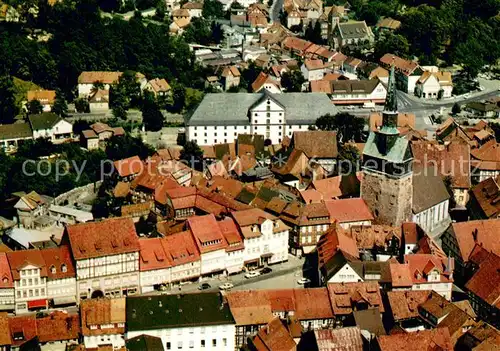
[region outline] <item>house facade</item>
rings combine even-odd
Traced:
[[[0,125],[0,149],[4,151],[7,154],[16,152],[19,145],[20,145],[26,140],[33,140],[33,134],[29,123],[16,123],[10,124]]]
[[[6,253],[0,253],[0,311],[13,311],[15,308],[15,295],[14,282],[10,268]]]
[[[331,99],[334,104],[343,105],[350,105],[369,104],[373,106],[376,104],[384,104],[387,94],[387,90],[384,84],[379,79],[373,79],[371,80],[353,80],[335,81],[331,82]]]
[[[118,219],[110,219],[99,222],[91,222],[67,226],[63,235],[62,242],[70,245],[74,264],[76,268],[77,294],[79,300],[100,297],[120,297],[139,293],[139,253],[140,249],[138,238],[132,218],[120,218]],[[104,238],[102,233],[114,233]]]
[[[47,138],[54,143],[59,143],[67,141],[72,140],[73,136],[73,125],[60,117],[53,113],[48,113],[46,112],[41,114],[35,115],[30,115],[28,119],[32,130],[34,139],[41,138]]]

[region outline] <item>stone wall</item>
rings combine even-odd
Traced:
[[[99,181],[95,183],[91,183],[84,186],[73,189],[67,192],[60,195],[54,199],[54,205],[63,205],[67,199],[68,204],[79,203],[87,198],[95,196],[101,185],[103,181]]]

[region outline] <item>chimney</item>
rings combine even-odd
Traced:
[[[266,325],[266,334],[270,335],[268,334],[270,334],[269,325]]]
[[[475,228],[472,233],[473,239],[475,243],[477,242],[478,230],[479,229]]]

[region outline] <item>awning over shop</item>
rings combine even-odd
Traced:
[[[47,299],[40,299],[36,300],[28,301],[28,309],[37,308],[46,308],[47,306]]]
[[[72,304],[76,304],[76,297],[74,296],[67,296],[65,297],[57,297],[53,299],[53,303],[55,306]]]
[[[264,253],[266,254],[262,254],[261,257],[262,258],[269,258],[273,256],[273,253]]]

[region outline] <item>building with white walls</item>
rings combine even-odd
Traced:
[[[229,95],[225,93],[207,94],[187,122],[187,141],[196,141],[198,145],[210,145],[231,142],[240,134],[257,134],[262,135],[274,144],[279,144],[285,136],[291,137],[294,131],[308,130],[308,127],[314,125],[317,118],[328,113],[335,114],[337,110],[333,105],[327,95],[322,93],[298,93],[272,94],[265,92],[260,94],[242,93],[233,93]]]
[[[161,338],[165,350],[235,351],[235,322],[228,305],[220,293],[209,293],[128,297],[126,305],[127,339],[133,338],[143,334]]]

